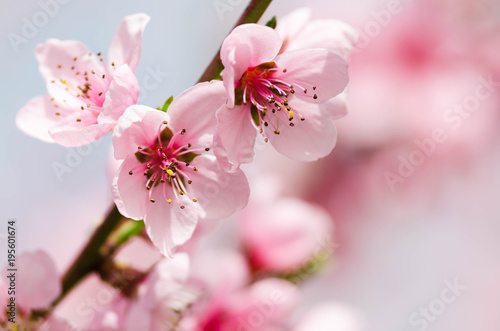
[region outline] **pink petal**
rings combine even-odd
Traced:
[[[348,110],[347,99],[348,95],[347,90],[344,90],[343,92],[331,99],[327,101],[327,107],[328,111],[332,117],[333,121],[341,118],[347,115]]]
[[[50,315],[46,321],[39,329],[39,331],[66,331],[73,330],[73,328],[70,323],[64,320],[58,318],[53,315]]]
[[[192,279],[201,282],[210,295],[223,297],[245,286],[249,282],[250,275],[247,264],[242,255],[232,250],[210,250],[201,252],[195,256],[190,273]]]
[[[185,196],[187,195],[180,196],[180,202],[185,208],[181,209],[179,204],[174,198],[171,204],[164,200],[161,189],[156,189],[153,193],[153,198],[157,201],[154,203],[149,203],[146,215],[144,219],[147,232],[154,245],[159,249],[161,253],[168,257],[172,257],[173,251],[176,247],[183,244],[191,237],[193,233],[199,218],[205,215],[198,205]]]
[[[278,128],[281,133],[278,135],[274,134],[274,130],[271,126],[265,127],[265,132],[271,143],[275,149],[289,158],[300,161],[314,161],[327,155],[332,151],[336,144],[337,138],[337,131],[331,116],[326,108],[328,104],[318,105],[308,103],[297,98],[289,99],[289,103],[295,113],[303,116],[306,120],[302,121],[297,117],[294,121],[294,127],[290,127],[288,120],[282,120]]]
[[[228,106],[231,108],[234,104],[234,82],[239,80],[245,71],[250,67],[254,67],[266,62],[273,61],[281,48],[282,42],[277,33],[272,29],[265,26],[254,24],[246,24],[237,26],[223,42],[220,53],[221,59],[224,66],[224,82],[229,98]]]
[[[138,105],[133,105],[128,108],[120,118],[113,131],[113,144],[115,152],[115,158],[119,160],[125,158],[129,155],[135,153],[139,147],[147,147],[157,139],[158,130],[163,121],[169,121],[169,115],[163,112],[146,106]]]
[[[155,330],[151,328],[152,320],[152,315],[150,310],[143,306],[138,304],[133,304],[130,308],[127,313],[124,317],[125,321],[124,322],[124,331],[134,331],[141,330],[146,331]]]
[[[237,106],[231,109],[223,105],[216,113],[218,123],[214,137],[214,152],[221,166],[225,171],[232,172],[236,171],[241,164],[245,163],[249,163],[253,160],[254,154],[254,147],[257,130],[252,123],[250,115],[249,106]]]
[[[120,213],[126,217],[138,220],[142,219],[146,213],[148,203],[150,203],[146,189],[145,175],[138,171],[132,175],[129,174],[130,171],[140,164],[134,154],[132,154],[124,160],[113,181],[112,188],[112,193],[114,201]]]
[[[48,309],[53,300],[58,297],[61,292],[61,285],[58,273],[55,265],[51,258],[43,251],[37,251],[33,253],[25,253],[19,256],[17,261],[18,265],[17,282],[17,295],[16,300],[19,306],[25,311],[32,309]]]
[[[272,326],[282,325],[286,318],[297,303],[298,299],[298,289],[294,285],[287,281],[275,278],[269,278],[256,282],[246,289],[235,295],[231,299],[226,305],[231,317],[224,325],[229,326],[226,330],[273,330]],[[260,312],[259,317],[260,324],[251,323],[256,311]]]
[[[240,70],[236,74],[236,67],[244,67],[245,63],[249,62],[249,48],[247,45],[243,45],[238,48],[232,48],[227,55],[226,60],[225,59],[226,64],[223,73],[223,84],[226,90],[228,98],[227,105],[229,108],[233,108],[235,104],[235,91],[236,83],[241,77],[244,71]],[[243,54],[239,55],[238,62],[236,60],[236,52],[237,50]],[[243,65],[240,64],[243,63]]]
[[[84,79],[84,72],[87,71],[89,75],[93,69],[98,77],[108,72],[96,55],[91,55],[85,45],[78,41],[68,40],[63,41],[55,39],[48,39],[45,44],[39,44],[36,48],[36,56],[39,63],[39,70],[46,84],[49,94],[57,99],[68,99],[73,97],[79,85],[82,89],[86,81]],[[101,79],[92,84],[93,88],[103,90],[107,89],[107,84]],[[66,84],[61,84],[62,80]]]
[[[340,55],[345,59],[349,56],[353,48],[359,37],[358,32],[350,25],[338,20],[315,20],[307,24],[294,36],[289,38],[286,47],[283,51],[289,51],[316,48],[325,48]],[[285,31],[277,29],[283,38]]]
[[[227,173],[221,169],[215,157],[207,156],[200,156],[195,158],[191,164],[199,170],[191,176],[193,181],[190,187],[193,195],[198,201],[199,205],[205,210],[207,218],[220,220],[231,215],[236,211],[245,207],[248,201],[250,191],[248,182],[243,172],[238,169],[233,173]]]
[[[53,139],[49,133],[50,129],[57,126],[60,119],[55,115],[56,111],[49,95],[43,95],[30,100],[18,113],[16,119],[16,124],[19,129],[26,134],[46,142],[53,143]]]
[[[146,281],[146,290],[139,303],[149,309],[153,310],[157,308],[176,292],[182,289],[189,275],[190,261],[189,257],[187,253],[175,253],[171,259],[163,259],[158,262],[153,271],[148,277]]]
[[[103,136],[107,133],[113,128],[113,124],[96,124],[88,125],[82,124],[81,127],[75,128],[74,126],[79,125],[75,121],[76,125],[72,126],[68,126],[61,129],[57,128],[50,130],[50,134],[54,141],[59,144],[66,147],[76,147],[91,143],[97,140]]]
[[[187,133],[183,137],[196,148],[200,148],[211,147],[216,124],[216,120],[215,113],[225,102],[227,98],[223,84],[219,81],[211,81],[213,82],[201,83],[196,85],[187,90],[174,99],[168,110],[170,118],[169,127],[175,132],[185,129]],[[178,142],[183,143],[182,138]]]
[[[108,65],[110,68],[113,61],[116,68],[124,64],[127,64],[134,73],[140,58],[142,45],[142,36],[145,28],[150,19],[148,15],[140,13],[137,14],[126,16],[120,23],[116,31],[108,52]]]
[[[310,20],[311,14],[311,9],[307,7],[303,7],[295,10],[283,17],[278,17],[278,23],[275,30],[279,35],[283,41],[283,45],[280,51],[282,53],[288,50],[288,44],[293,43],[295,39],[300,33],[307,25]]]
[[[297,86],[295,95],[300,98],[304,98],[310,102],[319,103],[323,103],[342,92],[345,88],[349,80],[347,62],[340,56],[327,50],[321,49],[312,49],[310,50],[302,50],[287,52],[277,57],[276,62],[281,70],[276,71],[275,76],[289,82],[294,82],[298,84],[307,85],[317,87],[314,91],[309,88],[307,94],[303,93]],[[314,94],[318,95],[316,100],[310,96]],[[286,73],[282,71],[286,68]]]
[[[98,123],[108,123],[115,124],[118,119],[129,106],[135,105],[139,94],[139,84],[134,74],[131,70],[128,65],[125,64],[117,68],[113,73],[113,78],[106,95],[102,110],[98,117]]]

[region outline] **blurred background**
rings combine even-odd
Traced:
[[[304,281],[297,316],[317,303],[334,302],[349,308],[360,322],[358,330],[383,331],[421,330],[473,330],[496,331],[500,329],[500,262],[500,149],[499,145],[500,69],[500,0],[387,0],[329,1],[309,0],[313,19],[339,19],[356,26],[361,36],[350,60],[351,80],[348,90],[348,115],[336,122],[339,134],[337,147],[328,158],[309,164],[290,161],[274,152],[271,147],[261,148],[254,163],[244,169],[261,192],[278,191],[283,195],[303,200],[325,209],[333,220],[330,228],[335,247],[331,257],[318,273]],[[155,107],[194,84],[247,4],[244,0],[176,1],[58,1],[49,17],[45,0],[0,0],[0,67],[2,105],[0,139],[4,162],[0,163],[1,183],[0,240],[5,253],[6,220],[17,219],[19,252],[43,248],[53,257],[62,273],[110,205],[108,160],[110,156],[110,136],[87,147],[71,149],[38,141],[21,133],[14,124],[16,113],[31,98],[46,93],[34,55],[35,46],[49,38],[81,40],[95,53],[107,51],[116,26],[123,16],[138,12],[147,13],[152,18],[144,34],[142,55],[136,74],[142,89],[139,103]],[[238,222],[242,215],[235,216],[219,224],[202,238],[202,247],[233,247],[237,245]],[[282,17],[305,4],[298,0],[275,0],[261,21]],[[7,257],[1,254],[0,265],[4,264]]]

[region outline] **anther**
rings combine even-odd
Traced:
[[[207,152],[211,149],[209,148],[205,148],[205,152],[206,150]]]
[[[198,170],[195,166],[193,169],[196,173]]]
[[[313,99],[317,99],[318,98],[317,94],[314,94]]]
[[[180,206],[181,209],[185,209],[185,206]]]
[[[188,184],[192,184],[192,180],[188,180]]]
[[[197,201],[197,199],[192,199],[192,201],[196,203]]]
[[[81,119],[77,118],[79,119],[76,119],[77,122],[81,122]]]
[[[283,68],[283,72],[286,73],[287,71],[286,67],[284,70]]]
[[[149,200],[153,203],[156,201],[153,199]]]
[[[166,125],[168,124],[167,121],[163,121],[163,124]]]
[[[181,135],[185,134],[186,130],[184,129],[182,129],[180,133]]]
[[[279,130],[275,130],[274,132],[277,136],[278,134],[279,136],[280,132]]]
[[[294,123],[289,123],[290,127],[294,127]]]
[[[133,175],[133,172],[131,171],[129,171],[129,175]]]

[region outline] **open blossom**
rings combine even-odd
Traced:
[[[189,256],[184,253],[177,253],[170,259],[162,259],[153,270],[135,290],[133,295],[127,297],[121,293],[117,294],[111,303],[100,310],[85,331],[144,331],[173,330],[181,317],[180,313],[195,297],[183,288],[189,274]]]
[[[139,93],[139,87],[134,72],[140,57],[143,30],[150,19],[146,14],[136,14],[125,17],[119,25],[109,50],[107,65],[100,54],[91,54],[85,45],[77,41],[49,39],[45,44],[37,45],[36,56],[39,63],[39,68],[47,87],[47,94],[30,100],[19,112],[16,121],[17,126],[25,133],[46,142],[54,142],[69,147],[80,146],[95,141],[111,130],[127,107],[136,103]]]
[[[186,242],[191,236],[200,218],[213,219],[221,219],[244,207],[248,201],[249,187],[245,175],[240,171],[228,175],[220,167],[214,156],[209,154],[215,120],[213,113],[205,111],[205,107],[211,107],[223,103],[223,99],[212,97],[216,95],[223,96],[219,91],[224,87],[219,83],[215,82],[196,85],[179,96],[170,106],[167,113],[144,106],[135,105],[128,108],[118,122],[113,134],[113,142],[116,158],[124,160],[114,180],[113,187],[114,200],[119,210],[124,216],[134,219],[144,219],[147,232],[155,246],[164,254],[170,255],[173,248]]]
[[[278,55],[284,44],[275,30],[268,27],[252,24],[245,24],[234,29],[224,42],[221,49],[221,58],[224,65],[223,81],[228,100],[217,112],[217,126],[214,141],[214,152],[225,170],[234,171],[240,164],[251,162],[254,154],[253,148],[258,131],[280,152],[291,158],[303,161],[313,161],[330,153],[336,142],[336,129],[325,102],[342,92],[348,83],[347,63],[340,55],[325,49],[313,49],[295,50]]]

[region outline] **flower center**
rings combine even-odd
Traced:
[[[186,133],[185,129],[179,131],[174,134],[167,126],[166,120],[159,126],[156,142],[149,147],[143,147],[139,146],[135,155],[140,164],[129,171],[129,175],[134,175],[136,171],[142,172],[146,179],[145,189],[149,191],[149,198],[152,203],[156,202],[152,195],[154,189],[162,189],[164,200],[170,204],[174,198],[179,204],[182,210],[186,207],[180,202],[180,197],[185,195],[195,203],[197,199],[190,197],[187,191],[186,186],[192,184],[191,174],[199,170],[195,167],[190,167],[190,162],[203,151],[209,151],[209,148],[199,149],[192,148],[190,143],[179,144],[182,136]]]
[[[54,71],[65,72],[69,77],[62,75],[58,75],[59,79],[54,79],[50,82],[66,92],[68,99],[51,99],[56,109],[55,115],[63,117],[67,120],[74,121],[87,125],[97,123],[97,117],[101,111],[105,99],[105,95],[111,82],[111,77],[106,65],[102,64],[103,60],[100,53],[97,54],[98,62],[95,61],[96,56],[91,53],[82,56],[73,58],[70,62],[58,64]]]
[[[280,135],[279,127],[281,122],[286,121],[291,127],[295,126],[294,119],[297,114],[302,122],[306,118],[292,109],[287,98],[291,95],[295,94],[297,88],[303,92],[305,97],[309,97],[315,99],[319,98],[314,92],[317,87],[302,82],[292,81],[287,75],[287,68],[279,69],[275,62],[267,62],[255,67],[248,69],[242,76],[235,89],[235,104],[238,105],[251,103],[250,109],[253,120],[263,135],[263,127],[271,126],[275,134]],[[270,110],[273,115],[271,117],[268,111]]]

